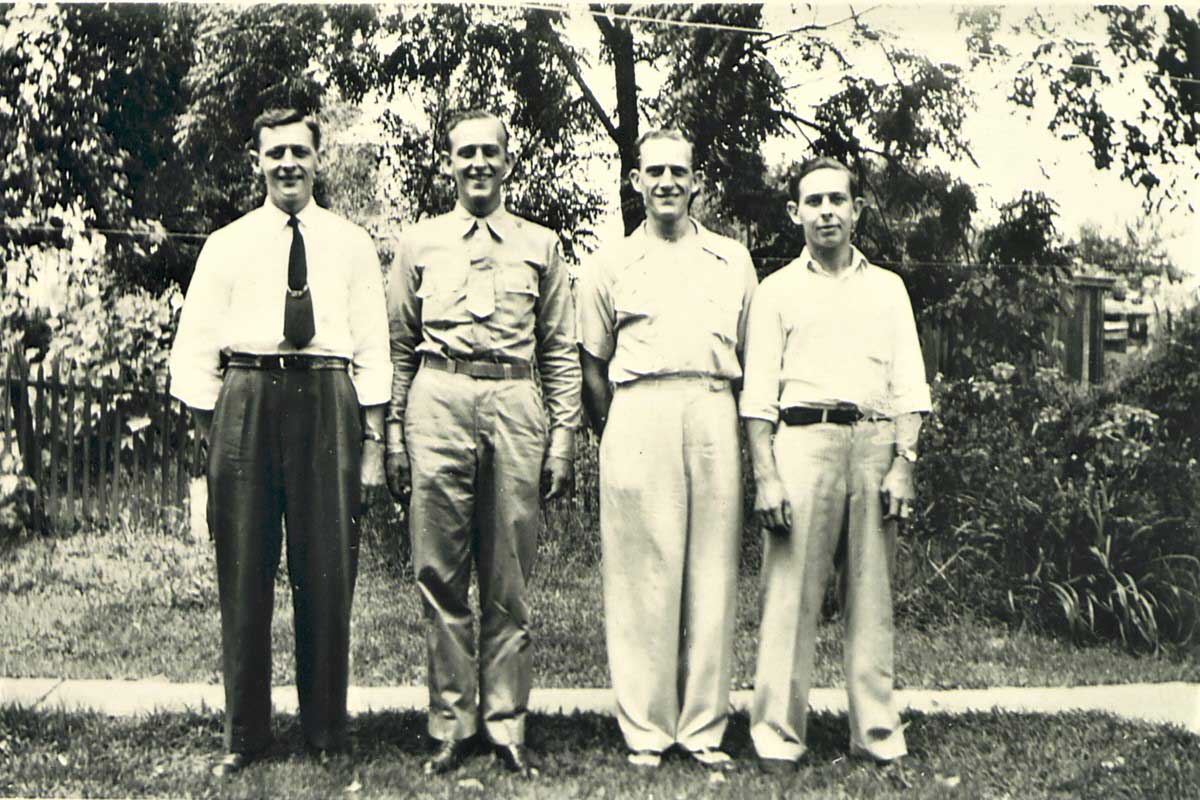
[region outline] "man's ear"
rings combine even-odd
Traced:
[[[640,194],[643,192],[643,187],[641,179],[640,170],[637,168],[632,168],[628,174],[628,178],[633,188]]]
[[[865,198],[861,197],[855,197],[852,202],[853,210],[853,214],[852,227],[856,227],[861,216],[867,205]]]
[[[500,180],[502,183],[508,180],[514,172],[517,161],[516,157],[505,147],[505,171]]]
[[[693,172],[694,177],[693,184],[693,190],[689,199],[689,202],[693,201],[703,192],[706,178],[705,173],[701,169]]]
[[[799,204],[794,200],[788,200],[785,207],[789,218],[797,225],[804,225],[799,215]]]
[[[453,177],[451,165],[451,158],[448,151],[441,151],[439,158],[439,173],[446,177]]]
[[[246,156],[249,162],[251,173],[255,175],[262,175],[260,164],[259,154],[256,149],[248,148],[246,152]]]

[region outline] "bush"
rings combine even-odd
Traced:
[[[1065,630],[1083,640],[1115,639],[1136,650],[1192,640],[1200,601],[1200,545],[1195,534],[1200,518],[1196,508],[1200,471],[1180,440],[1169,437],[1157,413],[1067,384],[1056,370],[1044,369],[1026,377],[1009,365],[997,364],[989,376],[936,384],[934,413],[925,430],[918,492],[925,502],[914,523],[905,561],[917,586],[906,591],[903,614],[936,618],[968,608],[1045,628]]]

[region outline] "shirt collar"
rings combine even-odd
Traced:
[[[865,270],[869,263],[863,254],[851,244],[850,263],[849,268],[835,275],[826,270],[811,254],[806,246],[797,260],[810,272],[825,277],[836,279],[844,279]]]
[[[728,259],[717,244],[719,237],[707,229],[694,218],[688,217],[694,232],[694,242],[703,250],[722,262],[728,263]],[[649,238],[647,223],[643,222],[626,240],[630,246],[625,253],[625,257],[622,261],[622,266],[634,263],[644,257],[646,253],[646,245]]]
[[[283,227],[287,226],[290,215],[277,207],[268,196],[262,207],[269,218],[275,220],[277,225]],[[295,216],[300,220],[302,227],[310,227],[320,211],[315,199],[311,199]]]
[[[461,230],[463,238],[469,237],[480,225],[484,225],[495,240],[503,241],[512,230],[513,216],[502,203],[489,214],[483,217],[479,217],[473,214],[459,202],[451,213],[458,222],[455,229]]]

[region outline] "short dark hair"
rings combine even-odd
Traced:
[[[252,141],[254,149],[257,150],[261,144],[261,131],[265,128],[274,128],[302,121],[311,132],[314,149],[320,151],[320,129],[316,120],[294,108],[270,108],[261,113],[254,121],[252,125]]]
[[[450,133],[462,122],[479,119],[491,119],[497,121],[500,125],[504,139],[503,143],[506,151],[508,150],[510,135],[507,125],[497,114],[482,108],[472,108],[459,110],[451,113],[443,126],[442,143],[442,149],[448,152],[450,148]]]
[[[852,199],[860,196],[858,175],[846,165],[837,159],[825,155],[807,160],[793,174],[789,181],[788,187],[790,200],[800,201],[799,189],[802,179],[813,172],[822,169],[832,169],[846,173],[849,177],[849,188]]]
[[[695,152],[694,143],[687,135],[677,128],[655,128],[647,131],[640,135],[636,143],[636,148],[640,164],[641,151],[643,144],[648,141],[663,139],[677,141],[681,141],[687,144],[691,153],[694,169]]]

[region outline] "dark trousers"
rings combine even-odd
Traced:
[[[286,519],[288,573],[292,590],[296,648],[296,679],[303,732],[311,747],[335,750],[346,746],[350,619],[358,551],[356,519],[360,503],[361,426],[357,396],[346,371],[284,371],[229,368],[216,405],[210,436],[208,519],[215,542],[222,625],[223,662],[226,705],[225,746],[229,752],[255,752],[270,742],[271,626],[274,581],[282,551],[281,517]]]

